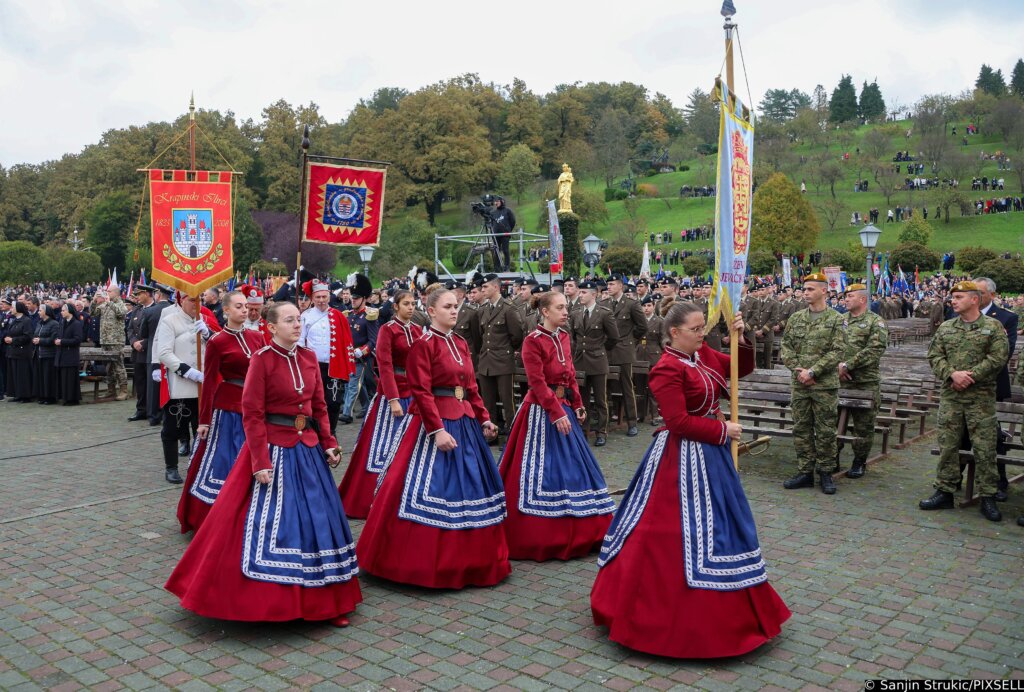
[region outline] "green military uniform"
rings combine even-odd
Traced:
[[[844,363],[851,380],[844,382],[844,386],[853,389],[873,392],[873,406],[869,410],[859,409],[851,411],[853,433],[858,439],[853,443],[854,467],[863,466],[869,456],[873,442],[875,424],[880,404],[880,385],[879,362],[888,345],[888,332],[884,321],[868,309],[858,317],[847,314],[844,321],[847,343]]]
[[[792,398],[794,444],[800,473],[833,472],[837,464],[837,423],[839,378],[837,367],[845,353],[846,347],[842,315],[828,308],[816,313],[806,308],[793,314],[788,320],[782,343],[781,358],[786,367],[792,371]],[[796,371],[799,367],[813,371],[815,383],[808,387],[798,382]]]
[[[113,396],[120,400],[127,399],[127,376],[122,353],[126,339],[125,320],[127,313],[127,307],[120,298],[97,305],[95,297],[92,304],[92,315],[100,315],[100,344],[104,352],[113,357],[107,367],[106,379],[108,390],[108,396]],[[97,293],[97,298],[102,294]]]
[[[999,321],[981,314],[974,322],[968,323],[959,317],[943,322],[936,332],[929,347],[928,356],[933,372],[941,382],[938,424],[941,451],[934,488],[947,493],[954,493],[961,478],[959,452],[965,426],[972,443],[980,496],[993,496],[997,490],[996,444],[997,438],[996,397],[996,378],[1008,358],[1009,343],[1005,330]],[[951,376],[954,371],[970,371],[975,383],[962,391],[953,390]]]

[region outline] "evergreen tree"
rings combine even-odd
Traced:
[[[861,91],[859,107],[861,117],[867,120],[872,120],[880,118],[884,119],[886,111],[886,106],[876,79],[869,85],[865,80]]]
[[[836,123],[845,122],[856,119],[858,112],[857,96],[852,81],[852,77],[848,75],[843,75],[839,83],[832,93],[832,97],[829,103],[829,121]]]
[[[983,64],[981,68],[975,84],[976,88],[996,97],[1002,96],[1006,90],[1006,84],[1001,70],[993,70],[988,64]]]
[[[1024,59],[1018,59],[1012,71],[1010,86],[1010,90],[1012,93],[1020,98],[1024,98]]]
[[[100,256],[104,268],[111,270],[119,268],[123,271],[125,267],[125,254],[127,247],[127,234],[134,222],[132,197],[126,192],[118,191],[99,198],[86,215],[86,222],[88,233],[87,240],[94,252]]]

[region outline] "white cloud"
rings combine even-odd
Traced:
[[[710,88],[722,62],[722,32],[718,1],[649,0],[645,2],[522,2],[483,5],[465,0],[431,3],[394,2],[230,2],[226,0],[135,1],[0,0],[0,93],[5,94],[4,125],[0,131],[0,164],[41,161],[79,150],[109,129],[173,118],[184,112],[193,89],[200,107],[233,111],[241,118],[259,118],[262,108],[281,97],[294,104],[316,102],[329,120],[341,120],[358,100],[382,86],[418,87],[471,71],[502,85],[521,77],[537,94],[574,81],[632,81],[666,94],[680,107],[693,87]],[[860,0],[780,1],[740,0],[737,14],[754,103],[770,88],[800,88],[809,92],[820,82],[830,93],[842,73],[852,73],[856,85],[877,78],[885,96],[909,105],[924,93],[957,92],[972,85],[982,61],[1008,72],[1023,53],[1019,43],[1024,26],[1012,0],[997,0],[980,7],[947,0]]]

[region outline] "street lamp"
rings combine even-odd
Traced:
[[[364,264],[364,275],[369,276],[369,271],[368,266],[375,251],[375,246],[365,245],[359,248],[358,252],[360,259]]]
[[[585,254],[584,261],[590,268],[591,272],[598,262],[601,239],[592,234],[582,240]]]
[[[873,253],[882,231],[873,225],[868,223],[859,233],[862,247],[867,250],[867,267],[866,280],[868,296],[868,303],[870,308],[872,296],[873,295],[871,282],[872,276],[872,265]]]

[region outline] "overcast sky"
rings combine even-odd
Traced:
[[[680,107],[694,87],[710,89],[723,61],[719,0],[535,1],[496,2],[387,0],[312,2],[201,0],[0,0],[0,166],[54,159],[97,141],[105,130],[154,121],[168,121],[185,112],[193,89],[199,108],[233,110],[240,119],[259,118],[261,109],[281,97],[294,104],[316,102],[330,122],[343,119],[359,99],[386,85],[413,89],[470,71],[487,81],[506,85],[519,76],[539,95],[564,82],[631,81],[667,95]],[[992,0],[982,3],[942,0],[734,0],[754,106],[768,88],[799,88],[810,93],[819,82],[830,92],[844,72],[852,74],[856,85],[877,78],[886,101],[912,104],[922,93],[957,92],[973,84],[982,61],[1008,72],[1024,53],[1024,0]],[[746,85],[738,83],[739,94],[746,99]]]

